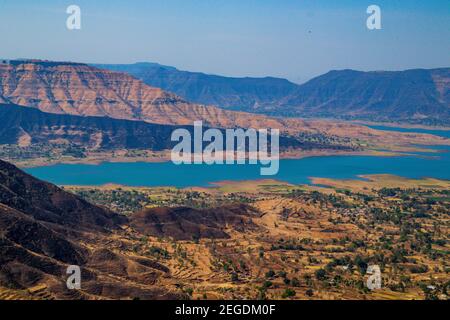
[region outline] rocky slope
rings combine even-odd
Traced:
[[[59,225],[79,230],[87,229],[88,230],[106,230],[116,227],[119,223],[125,221],[120,216],[109,211],[94,206],[70,194],[51,184],[38,180],[27,174],[19,170],[14,166],[6,162],[1,161],[0,164],[0,203],[23,213],[37,220]]]
[[[242,205],[232,205],[209,209],[197,209],[185,207],[171,208],[154,208],[135,213],[131,217],[131,225],[137,230],[146,235],[158,237],[171,237],[177,240],[189,240],[205,238],[215,239],[220,238],[222,239],[230,237],[226,230],[228,228],[234,229],[243,232],[243,231],[256,228],[252,221],[252,217],[255,218],[259,216],[258,212],[249,206],[241,204]]]
[[[185,125],[192,125],[194,121],[203,121],[207,125],[217,127],[276,127],[283,128],[284,124],[279,121],[245,113],[228,111],[211,106],[207,106],[189,103],[178,96],[147,85],[141,81],[126,74],[100,69],[83,64],[75,63],[36,61],[14,61],[9,64],[0,64],[0,102],[10,103],[37,108],[45,112],[64,114],[88,116],[105,116],[120,119],[140,120],[153,123]],[[298,122],[297,127],[301,126],[302,122]]]
[[[8,163],[0,161],[0,287],[22,291],[27,290],[31,295],[38,291],[48,299],[96,299],[103,298],[128,299],[132,298],[153,299],[167,299],[182,298],[182,294],[172,292],[159,286],[155,285],[159,278],[167,275],[168,269],[153,260],[136,256],[131,257],[114,249],[114,235],[120,238],[122,225],[127,219],[105,209],[94,206],[48,183],[35,179]],[[69,265],[78,265],[82,269],[81,290],[73,291],[68,290],[65,284],[66,270]]]
[[[0,100],[37,108],[45,112],[89,116],[106,116],[122,119],[136,119],[154,122],[170,122],[172,118],[178,118],[180,122],[189,117],[186,113],[192,114],[206,112],[204,107],[191,105],[175,95],[167,93],[159,89],[150,87],[128,75],[101,70],[81,64],[73,63],[58,63],[35,61],[31,62],[19,62],[7,65],[0,65]]]

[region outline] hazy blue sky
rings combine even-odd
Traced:
[[[234,76],[278,76],[301,82],[332,69],[352,68],[362,70],[396,70],[408,68],[450,66],[450,0],[310,0],[181,0],[85,1],[77,0],[63,1],[0,0],[0,57],[11,58],[34,58],[102,63],[130,63],[138,61],[148,61],[175,66],[181,69]],[[70,31],[66,29],[66,7],[72,4],[80,5],[82,12],[82,30]],[[366,27],[367,7],[372,4],[380,5],[382,12],[382,30],[369,31]]]

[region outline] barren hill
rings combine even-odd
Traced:
[[[158,208],[148,209],[134,214],[131,218],[131,225],[144,234],[160,237],[172,237],[177,240],[188,240],[204,238],[230,238],[225,229],[229,228],[238,230],[242,232],[246,229],[256,228],[252,221],[252,217],[255,218],[259,216],[258,212],[248,206],[241,204],[209,209],[195,209],[186,207],[172,208]]]
[[[121,224],[126,222],[126,218],[120,216],[110,211],[93,205],[48,183],[40,181],[24,173],[11,164],[0,161],[0,286],[13,291],[23,292],[27,291],[36,298],[55,299],[97,299],[102,298],[129,299],[133,298],[150,299],[174,299],[183,297],[183,295],[155,285],[158,279],[168,273],[168,269],[155,261],[142,257],[131,257],[119,252],[114,252],[114,234],[121,235]],[[69,265],[78,265],[81,269],[81,290],[73,291],[68,290],[65,283],[67,277],[66,270]]]
[[[117,227],[124,219],[118,215],[109,211],[92,205],[72,195],[49,183],[41,181],[25,173],[14,166],[6,162],[0,161],[0,203],[27,215],[39,221],[55,224],[77,230],[105,230]]]

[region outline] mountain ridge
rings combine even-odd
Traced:
[[[0,103],[8,101],[27,107],[38,109],[44,112],[77,116],[92,116],[125,120],[142,121],[150,123],[166,125],[192,126],[195,121],[202,121],[205,127],[228,128],[279,129],[281,134],[287,136],[318,135],[348,139],[376,140],[383,139],[383,144],[389,139],[396,144],[392,132],[389,137],[378,131],[362,126],[348,123],[274,116],[222,109],[217,107],[190,103],[178,96],[158,88],[151,87],[127,74],[105,70],[78,63],[40,61],[36,62],[19,62],[11,64],[0,64]],[[444,74],[441,80],[441,95],[447,99],[447,79]],[[24,133],[22,142],[27,143],[29,137]],[[284,113],[291,113],[290,109],[284,107]],[[265,108],[264,112],[273,112]],[[418,140],[425,141],[425,136]],[[401,135],[400,140],[407,136]]]
[[[0,64],[0,103],[9,103],[36,108],[49,113],[89,116],[109,117],[119,119],[137,120],[160,124],[191,125],[196,121],[203,121],[205,126],[216,127],[230,127],[277,128],[281,129],[291,127],[298,129],[304,126],[304,122],[300,120],[288,121],[277,119],[269,119],[265,116],[248,113],[226,110],[216,107],[190,103],[178,96],[158,88],[152,87],[127,74],[100,69],[82,64],[78,64],[51,62],[31,62],[27,61],[22,63],[18,62],[13,64]]]
[[[216,105],[222,108],[226,109],[246,111],[254,110],[269,103],[274,103],[286,95],[294,92],[298,85],[285,79],[274,77],[229,77],[213,74],[208,74],[200,72],[192,72],[179,70],[174,67],[162,65],[155,63],[146,63],[140,62],[129,65],[121,65],[91,64],[96,67],[121,72],[125,72],[135,77],[152,86],[158,87],[181,96],[190,101],[203,104],[212,105]]]
[[[347,120],[359,120],[383,122],[398,122],[437,125],[450,125],[450,68],[445,67],[428,69],[420,68],[397,71],[360,71],[351,69],[333,70],[312,79],[302,84],[295,84],[285,79],[269,77],[263,78],[242,78],[226,77],[195,72],[181,71],[175,68],[152,63],[139,63],[128,65],[96,65],[104,68],[128,73],[148,84],[161,88],[198,103],[210,103],[225,109],[269,114],[275,116],[331,118]],[[252,84],[241,84],[245,80]],[[268,95],[268,91],[274,92]]]
[[[295,94],[281,103],[286,113],[291,113],[298,116],[331,116],[337,118],[353,120],[401,121],[439,123],[441,119],[447,123],[450,118],[450,68],[440,68],[436,69],[414,69],[402,71],[376,71],[366,72],[351,70],[331,71],[308,82],[301,86]]]

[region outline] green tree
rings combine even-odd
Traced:
[[[282,298],[286,299],[287,298],[294,297],[296,294],[295,290],[291,289],[292,288],[289,288],[285,289],[285,290],[282,295]]]
[[[320,281],[322,281],[326,279],[327,274],[325,270],[323,269],[318,269],[315,273],[316,279]]]

